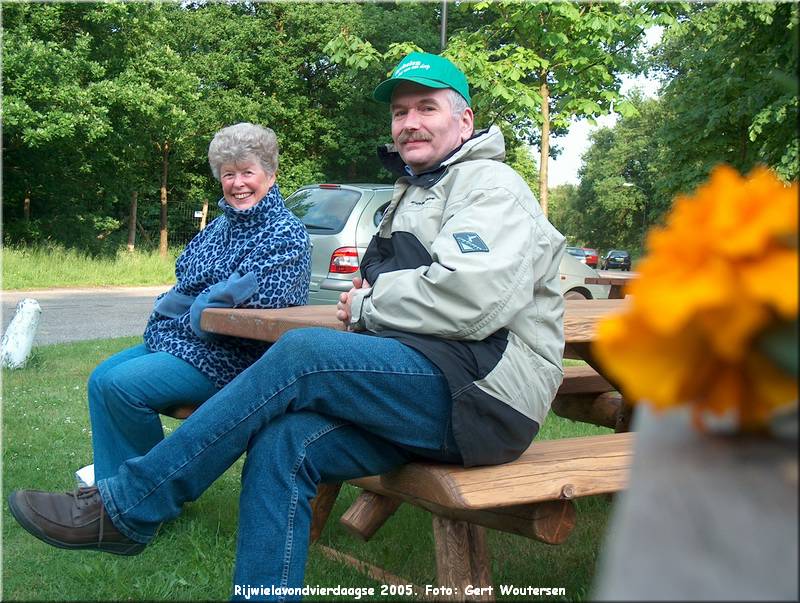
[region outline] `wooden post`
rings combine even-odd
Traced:
[[[433,528],[436,552],[437,579],[438,585],[446,588],[445,592],[440,594],[439,600],[455,600],[459,601],[470,600],[493,601],[492,591],[487,587],[492,587],[490,560],[485,528],[463,521],[452,520],[433,515]],[[480,595],[465,597],[465,590],[468,585],[474,589],[487,588]]]
[[[322,483],[318,485],[316,496],[311,500],[312,518],[309,537],[312,544],[318,540],[323,530],[337,497],[341,487],[342,483]]]
[[[26,222],[30,221],[30,208],[31,202],[30,195],[30,191],[26,191],[24,200],[23,205],[23,218]]]
[[[127,249],[132,252],[135,248],[137,216],[137,211],[138,191],[134,190],[132,193],[131,198],[129,216],[128,238]]]
[[[363,541],[368,541],[374,534],[398,508],[402,501],[399,499],[364,490],[359,495],[356,500],[340,518],[340,523],[352,534]]]
[[[203,202],[201,219],[200,224],[200,230],[202,230],[206,227],[208,212],[208,199],[204,199]]]
[[[614,392],[605,392],[598,395],[593,393],[558,394],[552,404],[552,411],[557,415],[574,421],[578,421],[615,429],[619,426],[619,417],[624,404],[621,394]],[[616,432],[629,431],[626,427]],[[624,426],[629,426],[629,420]]]
[[[549,119],[549,89],[547,83],[545,74],[542,79],[540,87],[540,91],[542,98],[541,104],[542,116],[542,125],[540,147],[539,201],[544,217],[548,217],[548,173],[549,151],[550,122]]]
[[[168,229],[167,206],[167,189],[168,167],[169,141],[165,141],[162,147],[162,176],[160,194],[161,211],[160,214],[160,230],[159,253],[162,258],[166,258],[168,253]]]

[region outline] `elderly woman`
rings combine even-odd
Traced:
[[[199,406],[263,354],[268,345],[255,341],[204,333],[199,326],[202,310],[211,307],[276,308],[307,304],[310,269],[310,240],[302,223],[285,208],[276,180],[279,150],[273,130],[249,123],[241,123],[219,130],[209,145],[208,158],[214,177],[221,182],[223,197],[218,204],[223,213],[192,239],[176,262],[176,283],[172,289],[158,297],[144,333],[144,343],[118,353],[97,366],[89,379],[88,392],[96,480],[113,476],[123,461],[146,453],[164,437],[158,412],[176,406]]]

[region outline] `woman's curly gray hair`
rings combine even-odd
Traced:
[[[240,163],[254,158],[258,160],[265,172],[270,175],[274,175],[278,167],[278,150],[277,137],[272,129],[247,122],[243,122],[220,129],[209,144],[208,159],[214,178],[220,181],[220,170],[223,165]]]

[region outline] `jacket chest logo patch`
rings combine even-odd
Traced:
[[[481,252],[488,252],[489,248],[476,232],[461,232],[459,233],[454,233],[453,235],[462,253]]]

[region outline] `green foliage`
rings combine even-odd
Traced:
[[[549,213],[548,217],[551,222],[567,239],[568,246],[582,246],[594,243],[590,242],[578,237],[582,236],[583,222],[581,214],[577,209],[577,201],[578,187],[572,184],[562,184],[549,190]]]
[[[668,154],[654,135],[662,124],[664,117],[661,102],[645,99],[635,92],[629,100],[636,110],[635,116],[620,119],[615,127],[597,130],[591,137],[591,145],[583,157],[583,164],[579,172],[581,181],[576,193],[569,201],[567,212],[570,231],[565,231],[601,249],[618,248],[637,250],[641,248],[646,230],[661,219],[671,204],[671,195],[662,191],[659,186],[663,178],[670,178],[662,169],[664,159]]]
[[[673,160],[663,167],[672,175],[671,192],[692,190],[717,163],[725,162],[746,173],[759,163],[771,166],[783,179],[790,180],[800,177],[798,130],[798,83],[796,77],[798,66],[798,29],[800,14],[795,3],[725,3],[693,5],[687,19],[667,32],[653,59],[654,67],[669,78],[663,97],[667,120],[659,132],[665,146],[672,150]]]
[[[477,128],[496,123],[502,125],[510,151],[523,144],[538,144],[554,135],[565,134],[572,118],[584,116],[591,119],[609,112],[616,105],[621,114],[632,115],[636,109],[619,96],[620,74],[636,70],[636,48],[646,28],[654,24],[671,22],[678,5],[640,3],[502,2],[460,3],[456,12],[461,18],[450,37],[444,54],[468,75]],[[410,42],[383,47],[342,27],[341,33],[325,47],[332,60],[356,72],[381,70],[388,73],[403,53],[426,48]],[[553,147],[540,161],[541,167],[559,150]]]
[[[4,7],[4,130],[4,213],[7,241],[55,241],[95,251],[114,250],[125,237],[131,192],[138,190],[142,220],[158,219],[145,214],[147,202],[157,201],[166,157],[170,200],[197,202],[219,198],[219,185],[211,178],[206,159],[207,144],[219,127],[245,120],[271,126],[277,133],[282,153],[278,182],[286,195],[307,182],[326,180],[386,180],[375,156],[375,147],[387,134],[385,111],[367,95],[375,82],[346,73],[332,65],[322,48],[342,26],[364,34],[379,31],[386,44],[399,32],[436,31],[430,5],[289,4],[169,3],[10,4]],[[30,198],[31,220],[23,219],[23,199]]]
[[[492,119],[507,119],[531,144],[536,142],[538,130],[544,125],[542,107],[542,85],[548,86],[550,124],[551,128],[567,128],[572,118],[577,116],[596,117],[609,112],[619,99],[620,74],[635,71],[635,51],[645,29],[651,25],[669,18],[670,8],[640,3],[594,3],[544,2],[530,3],[508,2],[482,2],[468,6],[484,19],[484,25],[477,32],[458,32],[451,41],[447,51],[468,70],[482,110]]]
[[[622,247],[634,251],[641,246],[644,231],[661,221],[677,195],[691,192],[707,178],[713,166],[726,162],[745,174],[757,164],[768,165],[786,180],[799,178],[797,124],[798,90],[796,74],[798,55],[798,10],[788,4],[718,3],[692,6],[678,24],[667,30],[651,61],[653,69],[667,77],[660,100],[645,100],[635,92],[627,101],[635,112],[623,115],[614,128],[597,131],[584,157],[578,194],[568,196],[558,214],[557,223],[567,235],[603,248]]]

